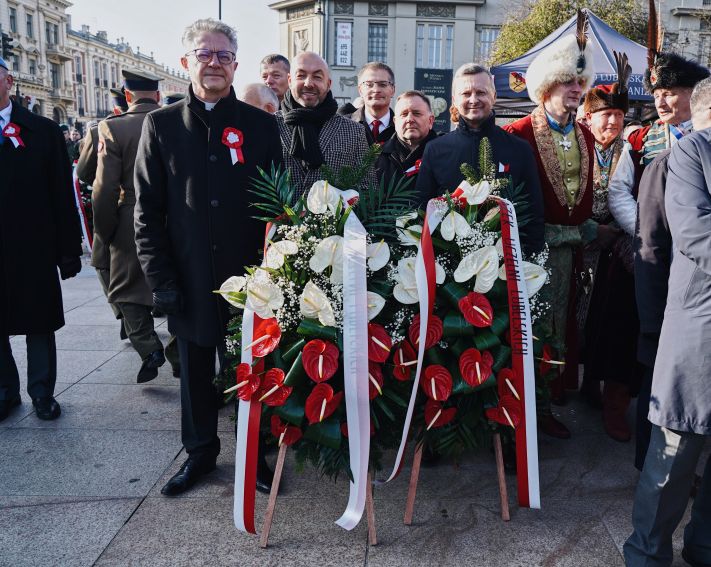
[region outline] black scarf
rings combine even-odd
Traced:
[[[318,135],[323,125],[336,113],[338,106],[330,91],[324,100],[318,106],[311,108],[304,107],[292,98],[291,90],[287,90],[282,103],[284,121],[292,129],[292,139],[289,153],[294,157],[302,160],[307,167],[315,169],[320,167],[324,162],[323,156],[318,141]]]

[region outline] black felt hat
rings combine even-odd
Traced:
[[[685,87],[692,88],[700,81],[708,77],[711,74],[707,68],[673,53],[663,52],[658,52],[654,60],[654,64],[650,68],[645,71],[644,80],[644,87],[651,93],[655,90],[661,88],[668,89],[676,87]]]

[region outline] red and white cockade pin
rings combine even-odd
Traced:
[[[241,131],[231,127],[228,127],[224,129],[221,142],[229,148],[233,166],[235,163],[244,163],[244,157],[241,148],[244,141],[243,135]]]
[[[24,143],[20,137],[20,127],[11,122],[6,125],[2,131],[2,135],[10,139],[13,144],[15,148],[21,147],[25,147]]]
[[[507,164],[499,163],[498,172],[501,173],[508,173],[510,170],[510,164]]]
[[[410,177],[419,173],[419,171],[421,164],[421,159],[418,159],[413,166],[409,168],[405,171],[405,175],[406,177]]]

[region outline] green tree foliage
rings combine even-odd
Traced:
[[[639,43],[646,45],[647,14],[646,3],[641,0],[522,0],[517,9],[513,6],[509,17],[502,27],[488,63],[492,65],[504,63],[520,56],[546,37],[576,13],[578,8],[587,8],[618,32]]]

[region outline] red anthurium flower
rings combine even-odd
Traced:
[[[458,410],[454,407],[445,409],[441,402],[430,399],[425,403],[424,415],[427,430],[444,426],[453,420]]]
[[[481,385],[490,375],[492,371],[493,358],[488,351],[481,352],[474,348],[469,348],[462,353],[459,360],[459,367],[462,377],[467,384],[473,387]]]
[[[285,374],[283,370],[276,368],[272,368],[265,373],[260,387],[254,396],[259,401],[264,403],[269,406],[280,406],[284,404],[294,388],[284,385]]]
[[[512,395],[517,401],[521,401],[521,392],[519,392],[519,381],[517,378],[516,373],[511,369],[505,368],[500,370],[497,376],[497,389],[500,398],[506,395]]]
[[[406,381],[410,380],[412,370],[417,363],[417,354],[407,341],[402,341],[397,347],[394,352],[393,361],[394,365],[393,372],[393,376],[400,381]]]
[[[443,323],[440,318],[433,314],[428,320],[425,344],[425,348],[428,349],[435,345],[441,340],[443,332]],[[413,321],[409,328],[409,332],[408,335],[411,342],[415,347],[419,347],[420,321],[420,316],[418,313],[413,319]]]
[[[554,358],[554,351],[550,345],[546,344],[543,348],[542,353],[540,360],[539,371],[542,377],[548,373],[552,366],[551,362]]]
[[[297,442],[302,436],[302,432],[300,428],[284,422],[276,415],[272,415],[271,420],[271,432],[274,437],[278,439],[278,446],[283,445],[290,446]]]
[[[451,393],[453,384],[451,375],[445,367],[440,365],[431,365],[425,368],[422,387],[427,396],[435,401],[445,402]]]
[[[489,301],[484,295],[476,292],[471,292],[459,300],[459,308],[465,319],[473,326],[482,328],[491,326],[493,319],[493,310]]]
[[[256,327],[254,333],[254,340],[242,350],[252,349],[253,356],[261,358],[266,356],[275,350],[279,344],[281,337],[281,330],[278,325],[276,318],[263,319]]]
[[[338,368],[339,351],[336,345],[328,341],[315,339],[308,342],[304,347],[302,353],[302,364],[307,374],[314,382],[319,383],[328,380],[334,375]]]
[[[236,382],[237,394],[239,398],[245,401],[249,401],[255,392],[259,389],[261,381],[259,375],[252,373],[252,367],[246,363],[242,363],[237,366],[236,373]]]
[[[385,362],[389,356],[392,346],[392,340],[383,326],[373,323],[369,323],[368,328],[369,339],[368,344],[368,356],[369,360],[380,363]]]
[[[384,381],[383,372],[380,364],[370,361],[369,362],[369,368],[368,372],[369,380],[369,399],[372,400],[379,395],[382,395],[382,388]]]
[[[316,385],[306,400],[305,405],[305,414],[310,424],[319,423],[332,414],[339,406],[343,397],[343,392],[334,393],[332,387],[324,382]]]
[[[491,408],[485,410],[486,417],[490,420],[515,429],[522,422],[522,405],[512,394],[505,394],[500,397],[498,406]]]

